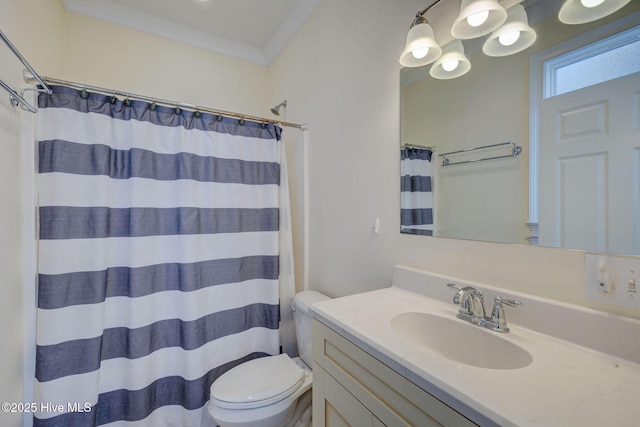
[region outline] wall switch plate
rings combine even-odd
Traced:
[[[640,273],[640,261],[639,257],[590,253],[586,253],[585,260],[585,295],[587,299],[610,304],[640,309]]]

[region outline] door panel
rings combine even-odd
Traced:
[[[640,72],[590,87],[545,99],[540,103],[539,190],[539,245],[631,254],[639,254],[640,192],[639,188],[640,166]],[[585,191],[585,183],[590,190]]]

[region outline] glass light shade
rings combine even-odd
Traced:
[[[442,51],[440,47],[435,41],[432,27],[427,23],[420,23],[413,26],[408,32],[405,49],[402,53],[399,61],[402,66],[409,67],[417,67],[426,65],[436,60],[441,55]],[[426,54],[424,53],[426,49]]]
[[[453,71],[459,66],[460,62],[458,59],[447,59],[443,61],[442,62],[442,66],[443,70],[447,72],[451,72]]]
[[[559,11],[558,17],[560,21],[566,24],[581,24],[594,21],[609,15],[620,9],[631,1],[629,0],[606,0],[599,4],[589,7],[584,5],[581,0],[566,0]]]
[[[504,46],[509,46],[514,44],[519,39],[520,35],[520,31],[516,30],[508,32],[506,32],[502,33],[498,38],[500,44]]]
[[[604,2],[606,0],[581,0],[582,5],[589,8],[597,6]]]
[[[470,70],[471,66],[470,62],[466,57],[464,53],[464,46],[460,40],[454,40],[443,47],[443,53],[431,67],[429,73],[433,78],[440,79],[451,79],[462,76]]]
[[[484,11],[478,12],[468,16],[467,17],[466,19],[468,24],[473,27],[477,27],[485,23],[488,18],[489,14],[489,13],[488,9]]]
[[[451,31],[452,36],[458,39],[470,39],[483,36],[493,31],[502,25],[505,21],[507,17],[507,13],[503,6],[499,4],[498,0],[461,0],[460,12],[453,25]],[[482,12],[489,12],[486,20],[480,25],[475,26],[470,24],[468,18]]]
[[[532,45],[535,41],[537,37],[535,32],[528,24],[528,18],[525,10],[522,5],[518,4],[511,7],[508,11],[508,17],[506,23],[495,31],[488,37],[483,46],[483,52],[489,56],[496,57],[507,56],[524,50]],[[513,33],[519,32],[517,39],[513,40]],[[510,44],[505,44],[505,42],[513,42]],[[501,43],[501,37],[503,42]]]

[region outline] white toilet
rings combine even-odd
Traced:
[[[222,427],[304,427],[311,426],[311,394],[312,376],[311,335],[312,321],[308,311],[312,304],[330,298],[320,293],[313,291],[304,291],[295,295],[293,303],[297,344],[300,357],[292,358],[285,354],[254,359],[237,366],[220,376],[212,385],[208,410],[215,422]]]

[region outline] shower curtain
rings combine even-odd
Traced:
[[[34,426],[85,426],[104,425],[196,427],[207,419],[206,407],[212,382],[228,369],[247,360],[279,353],[279,269],[281,203],[288,204],[281,187],[284,155],[277,126],[167,107],[55,86],[52,95],[39,95],[39,256],[35,400]]]
[[[404,146],[401,151],[401,232],[405,233],[425,235],[433,235],[434,225],[434,208],[431,164],[432,150]]]

